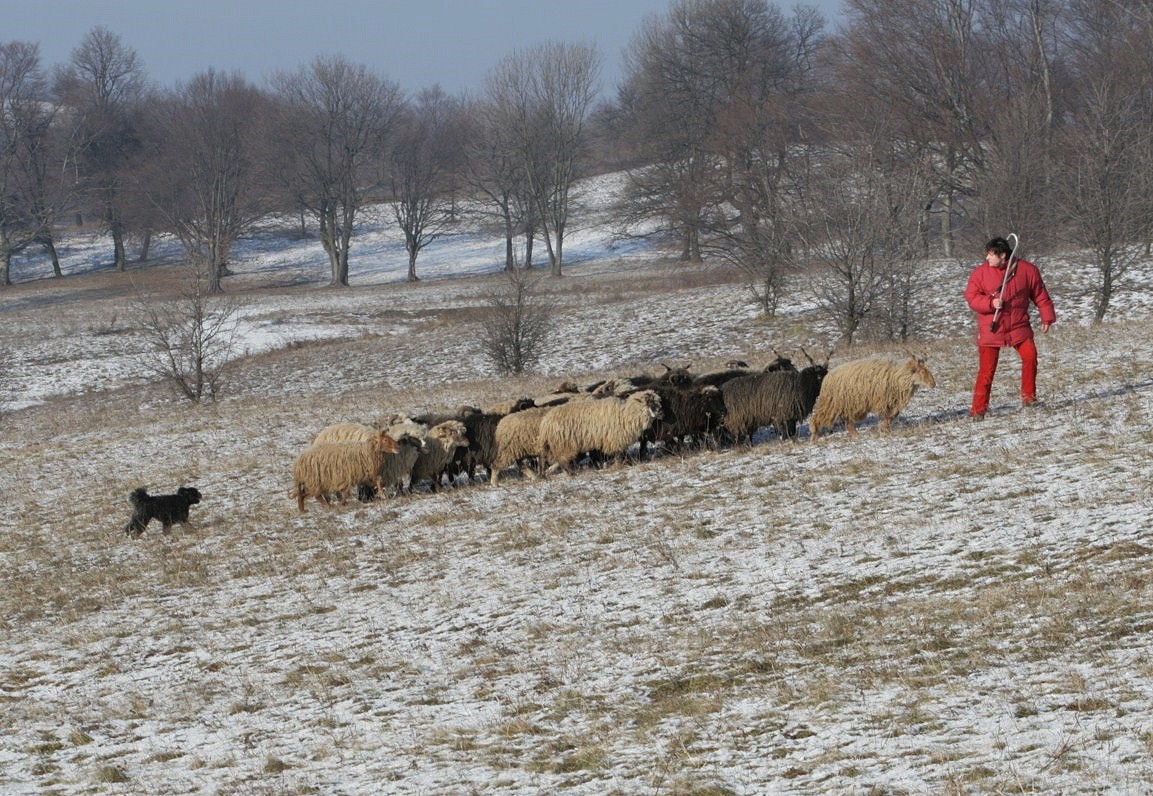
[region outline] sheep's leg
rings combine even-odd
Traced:
[[[860,435],[854,424],[853,420],[846,419],[845,422],[846,431],[850,437],[856,437]]]

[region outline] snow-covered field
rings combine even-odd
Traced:
[[[330,290],[320,245],[269,232],[237,248],[226,290],[243,301],[243,348],[220,402],[194,409],[143,377],[133,297],[173,290],[183,273],[174,264],[118,274],[96,267],[106,242],[75,236],[64,243],[66,280],[42,279],[42,260],[16,262],[17,285],[0,291],[5,343],[0,360],[0,794],[149,793],[291,794],[462,793],[1137,793],[1153,791],[1153,544],[1147,538],[1153,506],[1152,266],[1127,279],[1107,324],[1090,326],[1086,267],[1069,259],[1039,258],[1061,320],[1040,342],[1042,410],[1015,409],[1016,357],[1004,358],[989,419],[976,425],[964,418],[975,360],[962,292],[967,266],[927,262],[939,286],[932,330],[920,341],[939,386],[917,394],[889,437],[867,424],[856,441],[838,431],[816,444],[758,437],[753,445],[676,455],[532,483],[509,474],[498,488],[479,484],[300,514],[287,496],[292,458],[324,424],[541,394],[557,383],[691,362],[700,371],[736,357],[763,364],[778,351],[825,353],[830,334],[805,299],[759,319],[739,279],[674,263],[641,243],[615,243],[594,216],[569,242],[567,276],[541,283],[561,304],[555,338],[536,377],[495,379],[480,352],[478,319],[487,294],[499,288],[500,242],[463,230],[432,245],[417,263],[422,282],[407,285],[402,244],[381,224],[354,239],[351,290]],[[185,483],[200,487],[205,500],[191,511],[198,528],[124,537],[132,487],[168,492]],[[831,364],[875,350],[836,352]]]

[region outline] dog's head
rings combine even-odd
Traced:
[[[190,487],[179,487],[176,494],[185,499],[189,505],[200,503],[201,498],[201,494],[198,489]]]
[[[130,494],[130,502],[135,506],[141,504],[149,498],[147,491],[143,486],[134,490]]]

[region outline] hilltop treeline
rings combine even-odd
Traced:
[[[437,88],[405,87],[339,55],[322,57],[256,86],[239,75],[205,71],[170,89],[155,89],[132,47],[113,31],[97,27],[78,42],[67,64],[42,64],[37,43],[0,41],[0,283],[10,284],[12,256],[43,258],[43,274],[61,274],[53,245],[67,225],[97,226],[110,235],[109,262],[119,269],[146,259],[153,233],[175,235],[216,292],[225,288],[230,246],[272,215],[299,219],[299,234],[317,236],[336,286],[351,283],[357,213],[369,203],[389,203],[406,242],[410,279],[417,279],[418,254],[466,215],[506,242],[506,268],[542,265],[561,275],[565,237],[582,177],[609,170],[626,170],[629,184],[616,215],[622,233],[660,235],[684,260],[723,262],[744,270],[757,301],[771,314],[802,274],[843,335],[902,339],[917,333],[916,293],[927,289],[917,264],[927,256],[979,259],[981,241],[995,234],[1019,231],[1033,254],[1060,246],[1081,249],[1096,269],[1095,316],[1102,320],[1127,267],[1153,241],[1153,9],[1148,0],[1061,0],[1047,4],[973,0],[847,0],[836,31],[811,7],[782,8],[762,0],[676,0],[635,32],[619,86],[599,85],[599,53],[591,46],[555,43],[511,53],[489,73],[479,97],[453,97]]]

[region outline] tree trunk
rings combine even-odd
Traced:
[[[206,264],[206,268],[208,276],[208,285],[207,289],[209,294],[217,294],[222,292],[221,277],[221,268],[218,262],[216,254],[209,254],[209,260]]]
[[[58,253],[51,236],[49,234],[41,243],[49,255],[52,265],[54,277],[61,277],[63,276],[60,264]]]
[[[417,250],[413,247],[408,250],[408,270],[407,281],[412,282],[419,281],[416,271]]]
[[[559,235],[555,245],[550,252],[551,272],[552,277],[562,277],[562,270],[563,240]]]
[[[114,249],[114,260],[115,270],[122,272],[126,270],[127,262],[126,250],[123,233],[118,226],[113,228],[112,232]]]
[[[336,223],[334,211],[325,211],[318,214],[319,228],[319,234],[323,248],[329,260],[331,276],[329,287],[348,287],[348,281],[347,256],[343,254],[340,242],[340,234]]]
[[[1101,282],[1095,298],[1094,307],[1094,324],[1101,324],[1107,313],[1113,290],[1113,258],[1111,252],[1104,252],[1101,261]]]
[[[511,214],[506,205],[501,210],[502,218],[504,223],[505,239],[505,271],[510,272],[514,271],[516,267],[515,252],[515,237]]]
[[[114,255],[114,266],[116,271],[123,272],[126,270],[127,263],[124,228],[122,224],[116,219],[114,211],[110,208],[107,212],[109,228],[113,241]]]

